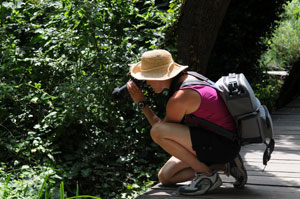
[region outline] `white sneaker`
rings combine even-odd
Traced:
[[[215,171],[214,171],[209,175],[200,173],[196,173],[195,176],[196,177],[192,180],[191,184],[184,186],[182,186],[178,188],[178,192],[183,195],[202,195],[210,191],[212,191],[216,189],[221,186],[222,182],[222,181],[217,172]]]

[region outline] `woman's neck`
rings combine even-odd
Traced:
[[[179,74],[171,80],[169,90],[169,97],[171,97],[174,93],[175,92],[178,90],[181,84],[188,76],[187,74],[182,72],[183,73]]]

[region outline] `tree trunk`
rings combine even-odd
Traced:
[[[180,63],[187,65],[189,65],[189,70],[193,70],[205,74],[207,64],[217,36],[218,31],[221,26],[225,14],[231,0],[186,0],[183,5],[178,25],[178,58]]]
[[[289,72],[289,75],[285,81],[281,89],[279,98],[277,102],[277,107],[280,108],[281,108],[292,100],[294,99],[292,98],[299,96],[300,94],[300,86],[299,82],[300,76],[300,59],[293,64],[292,68]]]

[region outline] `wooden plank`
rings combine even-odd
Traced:
[[[260,198],[267,199],[278,199],[276,198],[285,199],[295,199],[300,197],[300,188],[289,187],[271,186],[266,186],[248,185],[243,189],[234,189],[231,183],[223,183],[223,185],[218,189],[212,192],[205,195],[199,196],[186,196],[180,195],[177,191],[177,187],[167,189],[159,188],[155,188],[151,190],[145,194],[141,196],[137,197],[137,199],[152,199],[150,198],[159,199],[184,199],[188,198],[217,199],[248,199]]]
[[[274,174],[264,175],[256,175],[256,174],[256,172],[248,171],[248,180],[247,185],[251,185],[251,184],[272,186],[291,187],[295,187],[300,188],[300,177],[295,176],[291,175],[294,173],[286,173],[282,175],[274,176]],[[152,187],[152,189],[158,189],[163,190],[174,189],[178,186],[190,184],[191,181],[186,181],[173,186],[164,186],[160,184],[158,184]],[[231,176],[226,176],[225,174],[219,173],[223,183],[231,183],[235,182],[235,179]],[[267,174],[267,171],[263,173]],[[255,175],[251,175],[254,174],[255,174]]]
[[[280,154],[285,153],[285,154],[289,153],[294,154],[300,154],[299,146],[295,143],[291,143],[290,145],[285,145],[280,143],[275,140],[276,144],[275,142],[274,152],[271,154],[279,154],[278,152],[283,152],[281,153]],[[256,152],[255,154],[259,153],[263,153],[266,148],[266,146],[262,144],[263,145],[258,145],[252,146],[248,145],[246,146],[242,146],[241,151],[243,154],[248,153],[252,153]]]
[[[279,121],[275,123],[273,121],[273,128],[277,128],[290,127],[299,127],[300,125],[300,121]]]
[[[285,71],[267,71],[268,74],[275,76],[280,76],[277,78],[281,78],[283,75],[283,78],[286,78],[284,77],[289,75],[289,72]]]
[[[234,178],[225,176],[224,174],[220,174],[223,181],[223,184],[220,189],[202,196],[196,196],[196,198],[215,199],[238,199],[243,198],[247,199],[262,198],[271,199],[279,198],[283,199],[300,198],[300,115],[300,97],[298,97],[283,108],[277,110],[272,114],[272,118],[274,126],[274,137],[276,142],[275,149],[267,166],[263,172],[264,166],[262,163],[262,159],[265,148],[265,144],[255,144],[243,146],[240,153],[244,161],[244,163],[248,173],[248,182],[245,188],[241,190],[233,188]],[[172,198],[176,199],[195,198],[194,196],[189,197],[180,195],[177,191],[177,186],[169,187],[162,186],[159,184],[156,185],[144,195],[137,198],[140,199],[159,199]],[[188,181],[180,185],[189,183]]]
[[[285,187],[295,187],[300,188],[300,178],[292,177],[283,177],[275,176],[277,177],[271,176],[248,176],[248,180],[247,185],[251,184],[254,185],[280,186]],[[221,175],[222,181],[225,182],[231,183],[235,181],[233,177],[228,177],[224,175]]]
[[[273,115],[272,113],[272,121],[276,123],[278,121],[299,121],[300,119],[300,115],[296,115],[282,114],[278,114],[274,113]]]
[[[300,137],[300,132],[299,134],[289,135],[279,135],[281,134],[274,135],[274,139],[277,141],[284,141],[282,142],[286,141],[290,141],[299,143]]]
[[[280,148],[285,148],[290,150],[291,151],[299,151],[298,153],[300,156],[300,150],[297,150],[298,146],[298,144],[299,140],[295,141],[295,140],[286,141],[282,140],[279,140],[275,139],[275,146],[274,151],[280,151]],[[263,152],[266,147],[267,146],[263,143],[259,144],[255,144],[245,145],[241,147],[241,151],[246,152],[248,151],[252,153],[254,151],[259,151]],[[295,153],[297,152],[292,152]]]
[[[283,177],[300,178],[300,173],[298,172],[290,172],[284,171],[268,172],[263,172],[259,170],[248,170],[247,172],[249,176],[261,176],[278,177]]]
[[[276,173],[277,172],[300,172],[299,164],[297,165],[279,164],[274,164],[271,162],[270,161],[266,167],[261,163],[262,164],[246,163],[245,166],[246,170],[249,170],[261,172],[264,170],[264,172]]]
[[[295,130],[281,129],[277,129],[275,128],[273,133],[276,135],[298,135],[299,134],[299,130]]]
[[[277,152],[281,152],[280,148],[290,148],[289,152],[290,151],[294,151],[290,153],[295,153],[300,155],[300,151],[299,150],[292,149],[294,148],[292,147],[297,145],[297,142],[286,142],[290,144],[285,144],[276,140],[275,141],[274,151],[273,153]],[[260,152],[264,152],[264,150],[266,147],[266,145],[262,143],[260,144],[254,144],[242,146],[241,149],[242,152],[247,152],[247,151],[251,153],[256,152],[254,151]],[[287,153],[286,151],[285,153]],[[297,152],[298,151],[298,154]]]
[[[274,164],[271,162],[270,161],[266,167],[265,166],[265,165],[257,163],[245,163],[245,166],[246,170],[256,171],[261,172],[264,170],[264,172],[274,173],[279,172],[300,172],[299,164],[297,165],[279,164]]]
[[[273,128],[275,131],[275,134],[279,134],[277,133],[276,133],[277,131],[281,132],[279,131],[296,131],[292,134],[299,134],[300,130],[300,124],[299,126],[297,125],[298,126],[294,125],[295,126],[287,124],[286,125],[282,125],[278,126],[278,125],[273,126]]]
[[[286,135],[282,135],[278,134],[273,136],[277,143],[277,141],[282,141],[284,142],[285,141],[290,142],[288,141],[299,143],[300,141],[299,142],[300,138],[300,134]]]
[[[283,156],[290,155],[294,154],[298,156],[300,155],[300,151],[291,147],[287,146],[283,146],[281,147],[275,144],[274,150],[272,154],[272,158],[274,156],[278,157]],[[256,145],[255,147],[253,146],[243,146],[241,149],[240,153],[244,155],[244,154],[249,153],[253,153],[259,157],[262,157],[264,152],[266,148],[266,146],[262,145]],[[298,149],[298,146],[297,147]]]
[[[294,165],[300,165],[300,160],[296,161],[298,160],[284,160],[272,159],[269,161],[273,164]],[[245,165],[246,163],[250,165],[262,164],[262,161],[259,159],[248,159],[244,160]]]
[[[284,142],[279,140],[275,140],[275,150],[278,151],[300,151],[300,145],[295,142],[288,141]],[[261,151],[265,150],[266,146],[265,144],[257,144],[253,145],[247,145],[242,147],[244,151],[249,151],[257,150]]]
[[[299,154],[283,152],[278,151],[274,151],[272,154],[271,161],[274,160],[294,160],[298,161],[300,160],[300,156]],[[245,151],[241,150],[241,153],[240,153],[243,158],[243,159],[247,160],[256,159],[262,160],[263,156],[263,152],[261,151],[252,151],[254,152]]]
[[[277,115],[275,114],[279,115],[277,114],[288,115],[295,115],[293,114],[299,115],[300,113],[300,108],[298,107],[286,107],[282,108],[278,110],[271,114]]]

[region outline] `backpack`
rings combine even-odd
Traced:
[[[258,98],[256,98],[252,89],[244,74],[239,74],[231,73],[227,76],[223,76],[215,83],[204,76],[195,72],[188,71],[187,73],[195,77],[200,80],[185,80],[180,86],[180,88],[193,85],[207,85],[217,90],[219,95],[221,96],[228,110],[233,117],[237,128],[237,133],[234,133],[202,118],[191,115],[191,117],[212,130],[216,133],[225,137],[233,141],[238,141],[242,146],[255,143],[264,143],[266,146],[263,157],[263,164],[266,165],[269,160],[274,149],[275,143],[273,136],[273,125],[271,116],[266,106],[261,104]]]

